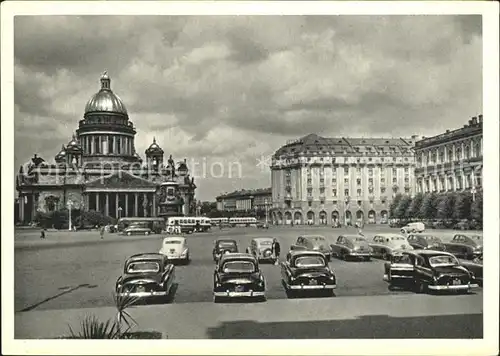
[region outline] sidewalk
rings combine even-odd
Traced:
[[[252,325],[256,329],[259,325],[280,323],[288,327],[309,322],[341,321],[353,327],[364,328],[370,332],[379,332],[377,325],[368,324],[358,318],[370,318],[383,324],[390,324],[397,329],[405,322],[398,318],[419,318],[431,316],[453,316],[466,314],[479,316],[483,311],[482,294],[455,296],[451,298],[425,295],[396,295],[313,299],[269,300],[264,303],[234,303],[226,304],[202,303],[192,303],[140,306],[130,309],[129,312],[139,325],[133,331],[152,331],[161,332],[165,338],[174,339],[199,338],[211,338],[229,325]],[[20,339],[55,338],[68,335],[68,324],[75,330],[79,330],[79,323],[85,316],[94,315],[103,321],[116,316],[116,310],[113,306],[100,308],[57,310],[46,310],[15,313],[15,328],[14,337]],[[462,330],[472,325],[455,325]]]

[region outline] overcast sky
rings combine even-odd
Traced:
[[[17,17],[15,22],[15,167],[30,159],[35,152],[50,162],[62,145],[67,143],[83,115],[86,102],[99,88],[99,77],[105,69],[110,76],[112,89],[123,101],[137,129],[136,146],[142,157],[155,136],[161,147],[177,161],[186,158],[199,164],[195,171],[198,199],[210,200],[220,193],[242,188],[270,187],[270,170],[257,166],[261,158],[271,154],[289,139],[313,133],[325,136],[388,136],[435,135],[447,129],[461,127],[469,118],[482,112],[482,33],[480,16],[296,16],[232,17],[105,16],[99,17],[55,16]],[[241,164],[242,177],[238,180],[238,166],[234,162]]]

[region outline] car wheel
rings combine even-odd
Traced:
[[[131,236],[132,233],[131,232],[127,232],[127,236]]]
[[[143,234],[147,236],[148,234],[149,236],[149,231],[148,233],[147,231]]]

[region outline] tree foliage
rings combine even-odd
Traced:
[[[475,200],[472,204],[471,207],[471,214],[473,218],[474,219],[482,225],[483,223],[483,191],[479,189],[475,195]]]
[[[456,197],[456,193],[451,192],[446,194],[442,194],[438,196],[437,200],[436,209],[437,207],[436,216],[439,219],[448,220],[453,219],[455,205]]]
[[[410,196],[406,195],[403,195],[399,200],[398,204],[395,209],[394,213],[394,217],[400,219],[407,218],[407,212],[412,200]]]
[[[410,218],[420,218],[420,208],[421,208],[424,196],[421,192],[415,195],[415,196],[411,201],[411,203],[408,208],[406,215]]]
[[[453,218],[457,220],[466,219],[471,218],[472,196],[469,192],[461,192],[457,194],[454,207]]]
[[[398,206],[401,199],[402,199],[402,195],[403,194],[399,193],[397,194],[396,194],[390,204],[389,209],[389,216],[395,218],[396,218],[396,210]]]
[[[437,194],[433,193],[429,193],[424,195],[421,206],[419,215],[424,219],[433,219],[435,218],[436,210]]]

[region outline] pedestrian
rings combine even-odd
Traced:
[[[276,238],[273,242],[272,246],[272,250],[275,257],[275,265],[278,265],[279,261],[280,253],[280,245],[277,239]]]
[[[40,239],[45,239],[45,229],[43,228],[42,227],[40,235]]]
[[[105,230],[104,225],[102,228],[101,226],[100,233],[100,238],[103,239]]]

